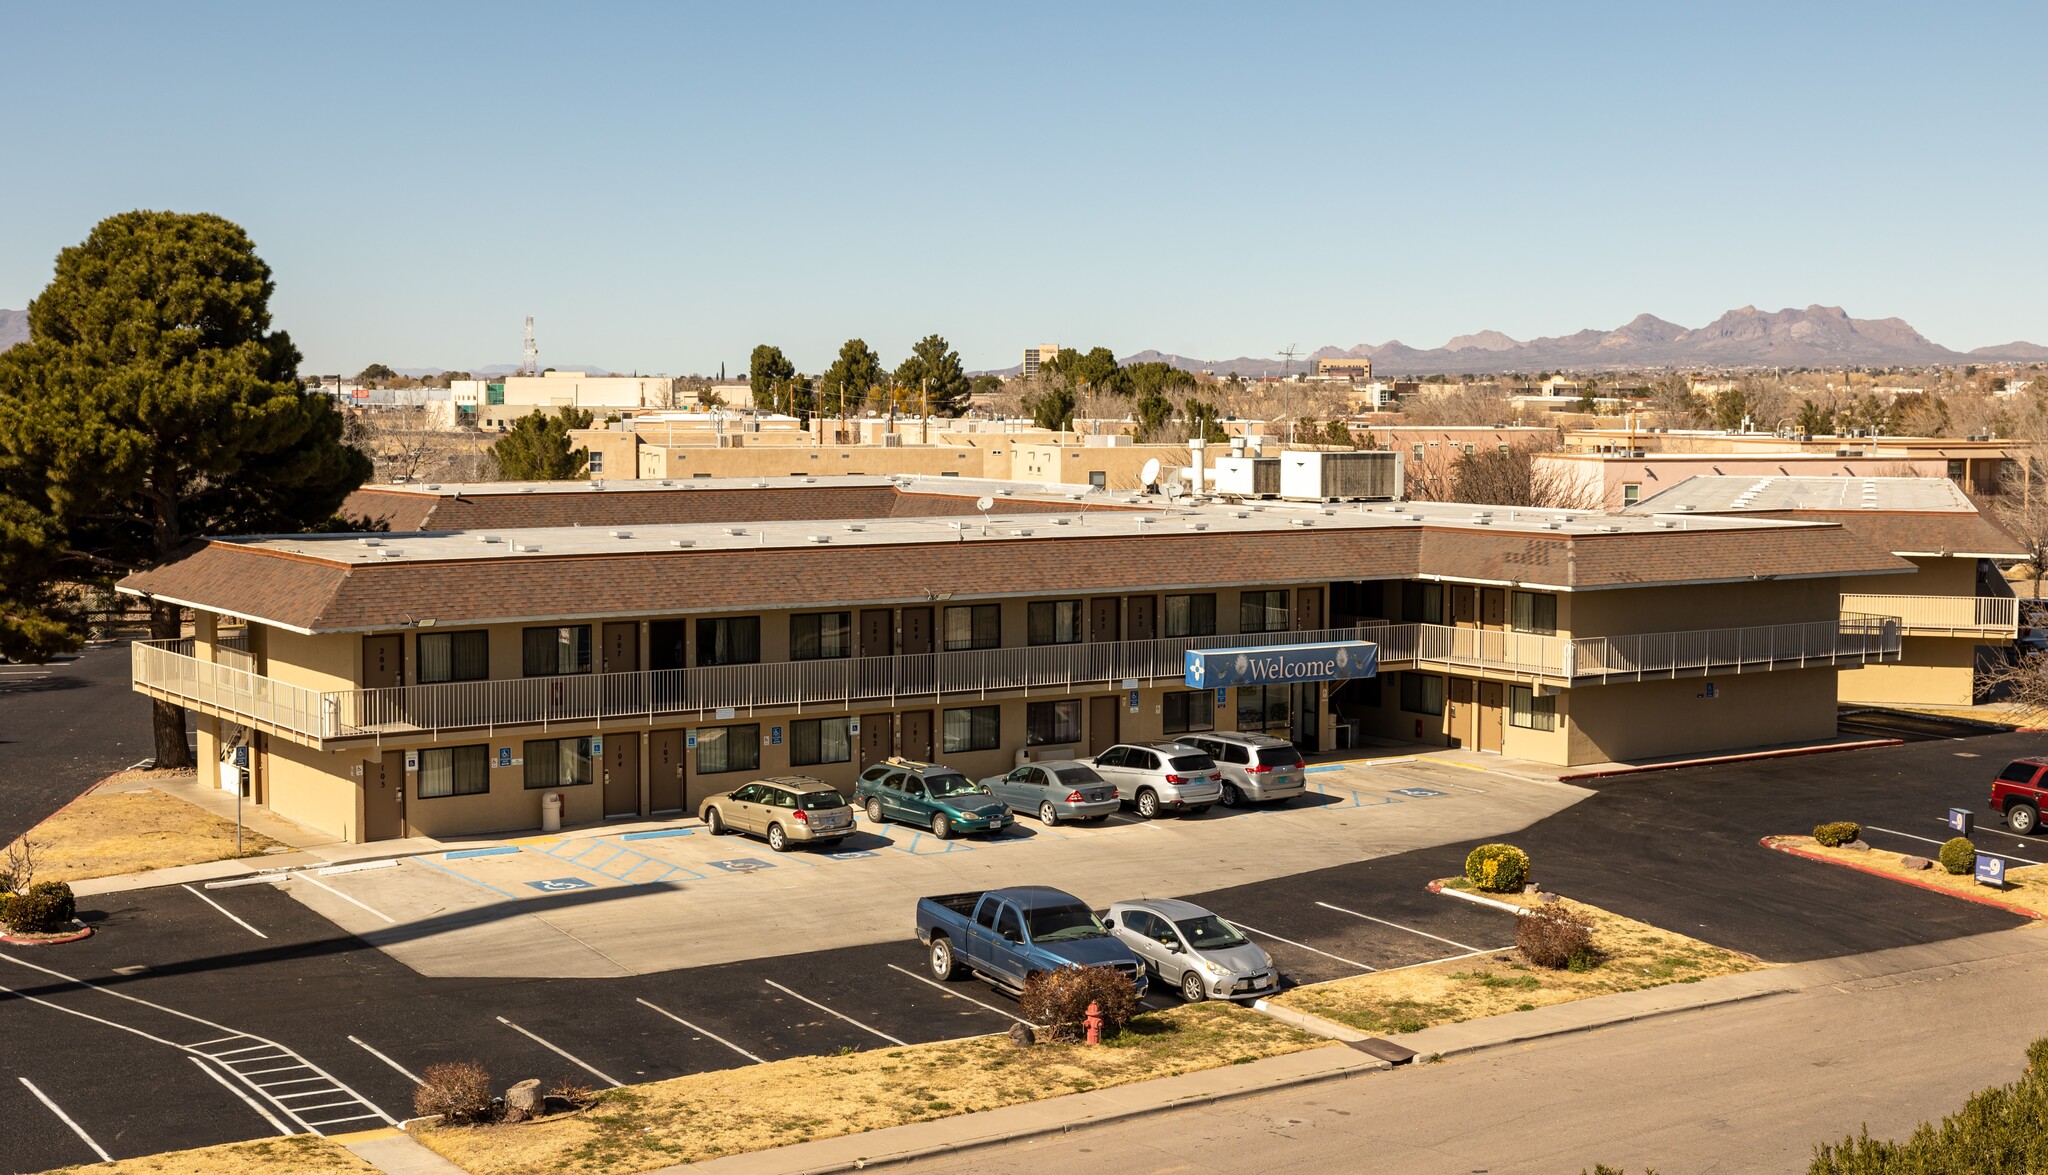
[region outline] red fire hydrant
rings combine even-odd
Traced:
[[[1086,1043],[1090,1045],[1098,1045],[1101,1041],[1101,1033],[1103,1026],[1099,1004],[1091,1001],[1086,1010],[1084,1025],[1086,1032]]]

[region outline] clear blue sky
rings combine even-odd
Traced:
[[[669,372],[739,370],[755,342],[774,341],[815,372],[848,336],[864,336],[892,364],[924,333],[945,333],[972,368],[1009,365],[1034,341],[1162,349],[1208,358],[1397,339],[1419,347],[1488,327],[1522,337],[1617,325],[1642,310],[1694,327],[1735,305],[1839,304],[1858,317],[1900,316],[1947,346],[2048,340],[2047,4],[1874,3],[1221,5],[489,4],[420,3],[82,4],[14,1],[0,18],[0,307],[22,307],[47,282],[53,257],[107,214],[138,207],[216,211],[246,226],[278,277],[274,312],[317,370],[516,362],[522,315],[537,316],[543,361]]]

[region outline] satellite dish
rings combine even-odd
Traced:
[[[978,510],[985,513],[993,507],[995,501],[992,497],[984,495],[978,498],[976,505]]]
[[[1175,499],[1183,495],[1186,491],[1184,483],[1176,480],[1166,483],[1165,492],[1169,499]]]
[[[1149,458],[1142,468],[1140,476],[1141,485],[1149,488],[1157,483],[1161,467],[1160,461],[1156,458]]]

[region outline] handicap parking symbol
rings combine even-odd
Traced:
[[[870,850],[850,850],[846,851],[831,852],[826,854],[829,858],[841,860],[867,858],[876,857],[876,853]]]
[[[1426,788],[1412,787],[1406,788],[1391,789],[1392,794],[1400,795],[1412,798],[1424,798],[1441,796],[1447,793]]]
[[[578,878],[559,878],[526,882],[530,887],[546,892],[563,892],[595,887],[591,882]]]
[[[708,862],[711,866],[727,872],[744,873],[775,868],[773,864],[763,860],[750,858],[737,859]]]

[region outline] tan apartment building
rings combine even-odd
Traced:
[[[691,812],[703,797],[766,773],[797,771],[846,787],[862,766],[892,754],[942,760],[974,776],[1000,772],[1023,757],[1063,757],[1206,729],[1253,728],[1283,733],[1313,751],[1363,737],[1466,745],[1557,765],[1815,739],[1833,734],[1837,671],[1897,658],[1896,622],[1840,615],[1844,578],[1912,572],[1912,565],[1835,524],[1732,518],[1658,519],[1404,503],[1167,506],[1155,499],[1041,493],[1036,486],[842,479],[682,483],[623,493],[577,485],[367,491],[407,533],[221,538],[121,583],[123,593],[180,604],[197,617],[192,638],[134,645],[134,688],[196,711],[204,761],[248,747],[250,796],[286,816],[352,840],[535,828],[547,794],[562,798],[570,822]],[[1189,663],[1189,654],[1249,676],[1217,686]],[[1314,673],[1263,669],[1275,658],[1306,658]]]
[[[1938,475],[1921,478],[1780,477],[1696,476],[1642,501],[1630,512],[1665,519],[1691,519],[1703,514],[1827,522],[1911,562],[1917,573],[1867,582],[1843,580],[1841,614],[1896,617],[1903,638],[1898,659],[1845,670],[1840,677],[1840,700],[1846,703],[1968,706],[1981,699],[1981,667],[1986,659],[2011,656],[2020,625],[2019,601],[1998,566],[2026,557],[2023,545],[1978,511],[1957,483]]]
[[[1717,453],[1766,456],[1788,453],[1807,453],[1873,462],[1940,462],[1942,474],[1973,493],[1994,494],[2001,491],[2003,478],[2012,465],[2012,441],[1992,438],[1928,438],[1885,436],[1834,436],[1790,437],[1773,434],[1697,430],[1607,429],[1572,430],[1563,434],[1563,446],[1569,450],[1599,452]]]
[[[1045,364],[1054,358],[1061,349],[1058,345],[1041,344],[1026,347],[1023,352],[1021,375],[1028,378],[1038,375]]]
[[[1602,452],[1586,451],[1547,453],[1537,458],[1538,470],[1572,487],[1588,507],[1616,511],[1632,508],[1696,477],[1740,479],[1743,486],[1763,477],[1799,481],[1808,479],[1853,478],[1946,477],[1946,462],[1934,458],[1848,457],[1805,451],[1737,453],[1684,453],[1646,450]]]
[[[1315,378],[1325,379],[1346,379],[1356,382],[1363,382],[1372,380],[1372,367],[1370,358],[1356,358],[1336,357],[1317,359],[1314,371]]]

